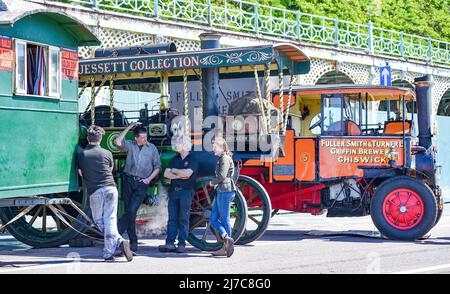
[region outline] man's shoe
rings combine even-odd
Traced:
[[[166,244],[164,245],[160,245],[158,248],[159,251],[162,252],[166,253],[167,252],[175,252],[177,249],[175,245],[173,244]]]
[[[183,245],[178,245],[176,249],[176,253],[185,253],[186,251],[186,247]]]
[[[129,241],[125,240],[120,244],[122,251],[126,258],[129,262],[133,260],[133,254],[130,248],[130,246]]]
[[[106,263],[107,262],[115,262],[116,260],[114,256],[112,255],[109,257],[104,259]]]
[[[222,248],[212,253],[213,256],[218,256],[216,257],[223,256],[223,257],[227,256],[227,253],[224,247],[222,247]]]
[[[137,243],[131,243],[130,246],[131,251],[135,253],[138,251],[138,247]]]
[[[234,240],[230,237],[226,236],[224,239],[224,247],[226,252],[226,256],[229,257],[233,255],[234,251]]]

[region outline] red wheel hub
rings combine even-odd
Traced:
[[[403,188],[394,190],[386,196],[383,202],[383,215],[386,221],[393,227],[400,230],[408,230],[417,226],[423,218],[425,207],[422,199],[419,194],[412,190]]]

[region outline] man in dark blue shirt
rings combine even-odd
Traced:
[[[185,136],[176,138],[175,144],[175,148],[178,153],[170,162],[164,173],[165,177],[171,180],[171,184],[169,190],[169,195],[168,212],[169,216],[167,230],[167,236],[165,245],[158,246],[161,252],[172,252],[185,253],[186,240],[189,233],[189,220],[191,204],[193,200],[199,163],[190,152],[192,145],[190,138]],[[176,248],[174,242],[178,234],[178,245]]]

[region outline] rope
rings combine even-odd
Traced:
[[[201,128],[203,128],[203,104],[204,100],[203,93],[203,79],[202,72],[200,69],[199,73],[200,87],[200,108],[201,124]]]
[[[78,99],[80,99],[83,94],[84,93],[86,89],[89,84],[89,81],[86,81],[86,82],[83,86],[78,95]]]
[[[271,131],[270,127],[271,127],[270,123],[271,119],[270,110],[270,104],[271,106],[270,99],[271,94],[270,91],[270,64],[267,64],[265,68],[265,91],[267,106],[266,112],[266,116],[267,130]]]
[[[110,78],[109,90],[110,92],[110,127],[114,127],[114,84],[113,75],[111,75]]]
[[[283,73],[282,69],[279,69],[279,76],[278,74],[279,80],[279,99],[280,111],[278,116],[277,117],[277,126],[278,126],[283,123],[283,114],[284,102],[283,83]]]
[[[267,120],[265,118],[264,106],[261,89],[259,81],[258,71],[256,65],[254,68],[254,73],[256,82],[256,86],[259,100],[261,113],[263,120],[263,121]],[[263,123],[263,132],[266,133],[267,133],[266,127],[265,123]]]
[[[286,110],[284,116],[284,122],[282,132],[283,136],[284,135],[286,131],[288,118],[290,106],[290,104],[292,96],[292,92],[293,84],[297,83],[296,82],[296,76],[292,75],[290,80],[288,98]]]
[[[91,77],[91,100],[90,104],[91,120],[91,126],[95,124],[95,95],[95,81],[94,77]]]
[[[188,99],[188,85],[187,70],[185,69],[183,69],[183,83],[184,89],[183,87],[184,101],[184,106],[185,124],[185,128],[186,136],[188,133],[188,125],[189,121],[188,114],[189,116]]]
[[[91,100],[86,108],[85,112],[88,111],[90,111],[93,104],[95,105],[95,99],[92,99],[92,86],[95,90],[95,82],[94,80],[94,85],[93,87],[91,83]],[[93,95],[94,98],[96,98],[99,93],[101,89],[104,85],[106,83],[106,79],[104,80],[103,80]],[[92,79],[91,82],[92,84]]]

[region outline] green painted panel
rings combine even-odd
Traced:
[[[78,104],[78,81],[76,80],[62,80],[61,89],[62,93],[62,97],[64,101],[74,101]],[[77,110],[78,112],[78,108],[77,106]]]
[[[14,72],[0,71],[0,198],[37,195],[78,190],[78,179],[75,167],[75,152],[79,135],[78,108],[78,81],[61,80],[62,98],[58,99],[17,95],[13,95]],[[76,50],[78,46],[77,41],[65,29],[50,18],[41,14],[26,17],[18,21],[12,27],[2,27],[0,35],[7,36],[41,44]]]
[[[37,194],[78,190],[77,177],[75,170],[75,149],[78,142],[78,118],[77,114],[51,112],[14,110],[0,108],[0,198],[19,196],[29,196]],[[0,101],[12,99],[0,97]]]
[[[9,71],[0,71],[0,95],[11,95],[11,94],[13,90],[13,80],[12,75],[13,77],[13,72]]]

